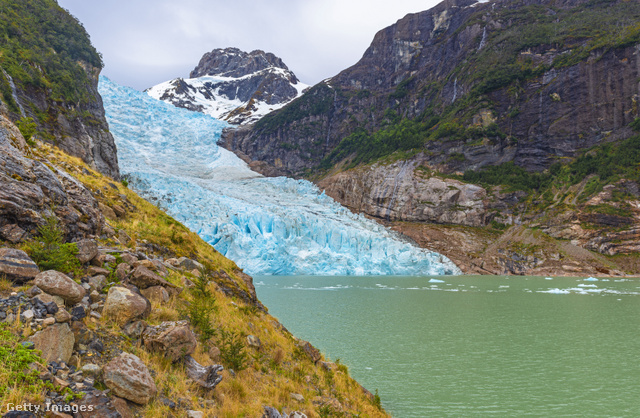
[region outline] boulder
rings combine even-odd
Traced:
[[[184,257],[180,257],[177,261],[178,266],[186,270],[191,271],[195,269],[198,270],[202,269],[204,266],[200,263],[194,260]]]
[[[125,279],[130,272],[131,271],[131,267],[129,264],[125,263],[119,263],[116,269],[116,277],[121,281]]]
[[[9,224],[0,228],[0,236],[5,240],[15,244],[24,241],[28,235],[26,231],[25,231],[16,224]]]
[[[159,259],[155,259],[151,261],[155,267],[155,271],[156,270],[160,273],[167,274],[169,273],[168,270],[162,261],[158,260]]]
[[[147,350],[152,351],[162,352],[174,362],[194,352],[196,348],[197,342],[195,335],[190,329],[187,321],[182,321],[172,322],[164,322],[157,326],[147,326],[142,335],[144,345]]]
[[[259,349],[261,346],[261,342],[259,338],[253,335],[248,335],[247,337],[247,341],[248,345],[254,348]]]
[[[33,342],[36,350],[42,350],[42,357],[49,362],[54,361],[59,362],[61,361],[68,362],[72,354],[75,341],[75,337],[68,324],[55,324],[47,327],[41,331],[35,333],[29,340]]]
[[[54,317],[56,321],[56,322],[61,323],[69,322],[71,319],[71,315],[66,309],[62,308],[55,313]]]
[[[87,263],[93,259],[98,255],[98,246],[95,240],[89,239],[84,239],[77,242],[76,243],[78,250],[76,257],[82,264]]]
[[[100,375],[102,371],[102,368],[98,365],[93,364],[89,363],[82,366],[81,370],[84,375],[88,376],[92,376],[96,377]]]
[[[59,307],[64,307],[64,300],[63,298],[59,296],[55,296],[45,293],[41,293],[36,296],[36,298],[43,302],[43,303],[48,304],[52,302],[56,304]]]
[[[79,406],[79,411],[76,417],[83,418],[124,418],[116,408],[112,400],[100,391],[91,391],[79,400],[74,402]]]
[[[145,259],[141,260],[139,260],[133,263],[133,268],[140,266],[146,267],[148,269],[153,271],[156,270],[156,267],[151,260]]]
[[[7,248],[0,248],[0,274],[4,274],[8,279],[19,283],[23,283],[36,277],[40,272],[38,267],[33,260],[32,261],[25,252],[17,249]]]
[[[106,284],[106,277],[103,275],[99,275],[91,277],[88,280],[88,284],[90,285],[91,289],[95,290],[99,292],[103,289]]]
[[[131,253],[126,252],[121,254],[122,261],[130,265],[133,265],[138,259],[136,256],[131,254]]]
[[[153,286],[146,289],[141,290],[141,293],[148,299],[153,302],[160,303],[165,303],[169,301],[169,294],[165,288],[161,286]]]
[[[66,275],[54,270],[50,270],[39,273],[35,278],[35,284],[46,293],[55,296],[59,296],[64,299],[67,304],[75,304],[80,302],[86,294],[85,289]]]
[[[101,275],[108,276],[110,273],[110,271],[102,267],[90,266],[87,270],[87,274],[91,276]]]
[[[139,321],[134,321],[127,324],[123,327],[123,333],[127,336],[131,338],[137,339],[141,337],[143,333],[147,326],[146,322],[142,320],[137,320]]]
[[[121,355],[113,359],[103,367],[103,380],[105,385],[110,388],[113,394],[117,396],[131,401],[143,405],[147,403],[156,395],[157,391],[156,386],[146,366],[137,356],[127,353],[122,353]]]
[[[99,203],[99,208],[103,215],[107,218],[112,219],[116,219],[117,217],[114,211],[109,207],[101,203]]]
[[[149,313],[148,301],[142,296],[127,288],[119,286],[115,286],[109,289],[102,314],[113,320],[121,326],[132,320],[146,317]]]
[[[322,358],[319,350],[306,341],[300,340],[298,343],[298,345],[313,362],[316,363]]]
[[[161,277],[142,265],[138,265],[134,270],[129,278],[129,282],[141,289],[145,289],[154,286],[163,286],[168,287],[173,286]]]

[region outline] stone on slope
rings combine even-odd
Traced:
[[[103,367],[103,380],[106,386],[110,388],[113,394],[120,397],[142,405],[147,403],[157,394],[157,389],[147,367],[137,356],[127,353],[123,353],[115,358]]]
[[[154,286],[158,286],[171,287],[172,285],[161,277],[142,265],[138,265],[131,274],[129,281],[132,284],[136,286],[140,289],[145,289]]]
[[[22,283],[32,279],[41,272],[38,267],[29,257],[25,252],[17,249],[7,248],[0,248],[0,275],[3,274],[10,280],[15,282]]]
[[[102,314],[113,320],[121,326],[132,320],[146,317],[149,313],[148,309],[147,300],[126,287],[116,286],[109,289]]]
[[[41,331],[35,333],[29,340],[33,342],[36,350],[42,350],[42,357],[49,362],[54,361],[58,362],[61,361],[68,362],[72,354],[75,341],[75,337],[68,324],[55,324],[47,327]]]
[[[35,284],[46,293],[54,296],[58,296],[64,299],[66,303],[72,305],[78,303],[82,300],[86,293],[85,289],[66,275],[54,270],[49,270],[38,274],[35,278]]]
[[[160,303],[165,303],[169,301],[169,294],[165,288],[161,286],[153,286],[146,289],[141,290],[141,293],[148,299],[153,302]]]
[[[174,362],[194,352],[196,348],[197,342],[195,335],[190,329],[187,321],[179,321],[177,322],[164,322],[160,325],[156,326],[148,326],[143,333],[142,337],[145,347],[150,351],[162,352]]]
[[[98,255],[98,246],[95,240],[88,239],[84,239],[76,242],[78,249],[78,254],[76,254],[76,258],[82,263],[86,263],[90,261]]]

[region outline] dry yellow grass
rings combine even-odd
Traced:
[[[260,417],[266,404],[279,410],[300,411],[311,417],[327,416],[362,417],[387,416],[349,375],[346,367],[338,365],[329,370],[317,365],[297,347],[297,339],[282,330],[275,318],[238,299],[227,297],[213,281],[209,286],[215,298],[216,311],[211,318],[215,329],[235,332],[246,342],[246,336],[255,335],[262,343],[259,349],[249,347],[245,342],[245,349],[248,355],[248,367],[233,374],[225,369],[222,382],[212,391],[203,390],[190,381],[181,365],[171,363],[160,353],[149,353],[138,346],[128,346],[127,350],[139,356],[153,372],[159,395],[139,412],[146,417],[166,417],[172,413],[160,398],[167,398],[176,402],[180,400],[212,417]],[[233,273],[239,269],[234,262],[225,258],[195,234],[123,185],[103,176],[86,166],[81,160],[67,155],[52,146],[40,144],[34,153],[63,169],[84,183],[105,206],[132,204],[136,209],[128,210],[127,217],[107,220],[116,231],[123,228],[136,244],[147,242],[165,247],[177,255],[194,258],[216,270],[224,270],[241,289],[248,290],[244,282]],[[170,303],[153,303],[149,324],[184,318],[184,308],[192,296],[186,288],[180,295],[172,297]],[[199,343],[193,358],[205,365],[213,364],[207,353],[209,346],[220,345],[219,332],[206,345]],[[97,326],[117,336],[121,329],[104,317]],[[182,287],[182,276],[193,277],[189,273],[171,272],[166,279]],[[102,244],[108,245],[121,245],[111,238]],[[304,401],[293,399],[292,394],[303,395]],[[331,405],[322,407],[321,401],[329,401]]]

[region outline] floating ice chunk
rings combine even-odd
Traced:
[[[593,284],[578,284],[578,287],[585,288],[597,288],[597,285]]]
[[[446,283],[442,280],[438,279],[435,279],[433,278],[429,280],[429,283]]]
[[[588,281],[593,282],[598,281],[598,279],[594,277],[591,277],[584,279],[584,281]]]
[[[553,278],[551,277],[545,277],[545,280],[553,280]]]

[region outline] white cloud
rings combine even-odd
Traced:
[[[95,3],[83,0],[59,0],[60,5],[70,10],[84,25],[97,49],[103,53],[106,66],[103,73],[120,83],[141,89],[178,76],[187,76],[204,53],[216,48],[232,46],[245,50],[261,49],[278,55],[301,80],[311,84],[336,74],[359,60],[377,31],[393,23],[408,13],[422,11],[434,6],[437,0],[315,0],[238,0],[234,2],[219,0],[104,0]]]

